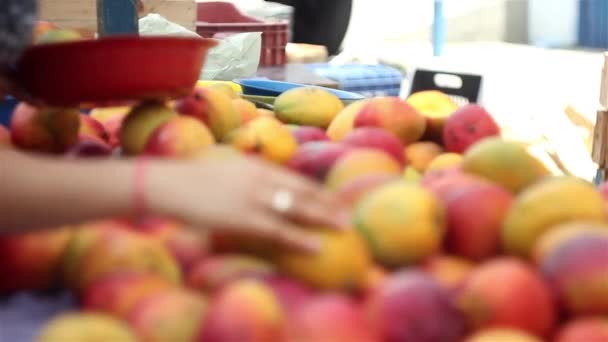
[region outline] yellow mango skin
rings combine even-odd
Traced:
[[[549,175],[549,172],[541,162],[527,152],[525,148],[515,143],[506,141],[500,138],[493,137],[485,139],[470,147],[465,153],[462,162],[462,167],[465,172],[477,175],[503,186],[515,193],[517,193],[543,178]]]
[[[355,117],[364,106],[369,100],[367,99],[363,99],[352,103],[347,106],[337,114],[331,122],[327,129],[326,133],[331,140],[335,141],[339,141],[343,139],[353,130]]]
[[[147,143],[149,138],[157,128],[178,114],[174,111],[167,107],[164,103],[152,101],[150,102],[145,102],[133,108],[124,120],[120,132],[120,141],[123,152],[129,155],[137,155],[143,152]]]
[[[393,175],[398,176],[402,174],[402,168],[396,160],[385,153],[374,149],[361,149],[348,153],[337,161],[330,170],[327,176],[325,186],[332,191],[336,191],[344,185],[362,176],[377,174]]]
[[[321,239],[321,247],[318,253],[312,255],[280,250],[276,256],[276,262],[285,273],[316,288],[328,290],[345,290],[362,289],[365,284],[368,272],[372,265],[371,257],[365,243],[355,230],[338,231],[334,229],[321,227],[310,230]]]
[[[287,126],[284,125],[275,118],[262,116],[251,121],[246,125],[234,131],[228,135],[225,141],[243,152],[257,154],[273,162],[282,163],[286,162],[297,151],[297,141]]]
[[[138,340],[127,324],[112,317],[104,314],[91,312],[69,312],[56,317],[47,323],[35,341],[44,342],[77,341],[85,342],[92,341],[135,342]]]
[[[425,170],[425,172],[429,172],[439,170],[447,169],[451,168],[458,167],[462,164],[463,156],[457,153],[447,152],[446,153],[442,153],[432,159]]]
[[[592,184],[574,177],[563,176],[549,178],[535,184],[519,194],[516,198],[505,218],[502,229],[502,244],[505,252],[523,257],[530,257],[534,246],[542,235],[562,224],[579,221],[606,222],[606,214],[605,205],[602,197]]]
[[[467,338],[464,342],[542,342],[542,340],[521,330],[505,328],[491,328],[493,329],[482,330]]]
[[[337,96],[327,91],[317,87],[297,87],[289,90],[278,96],[275,100],[274,105],[276,116],[284,123],[308,126],[313,126],[323,128],[327,128],[338,113],[344,109],[344,105]]]
[[[373,191],[361,200],[355,210],[354,222],[357,229],[366,240],[371,251],[377,261],[389,267],[397,267],[406,266],[418,262],[440,250],[445,230],[445,217],[444,208],[431,192],[414,183],[400,180],[382,186]]]

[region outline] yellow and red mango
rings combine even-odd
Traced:
[[[231,132],[226,137],[225,141],[240,150],[246,153],[256,154],[276,163],[283,163],[290,159],[297,150],[297,143],[293,135],[288,128],[275,118],[269,117],[258,117],[245,125]]]
[[[372,333],[361,306],[352,299],[342,294],[324,294],[312,298],[293,313],[288,325],[287,336],[287,341],[344,341],[373,342],[378,340]]]
[[[70,147],[77,143],[80,124],[80,113],[78,109],[74,108],[37,108],[23,102],[18,104],[13,113],[11,119],[10,127],[12,144],[16,147],[28,151],[51,153],[61,153],[65,151]]]
[[[43,290],[57,285],[62,258],[73,233],[69,227],[44,231],[0,236],[0,280],[0,293],[22,290]]]
[[[211,87],[206,87],[196,86],[187,97],[179,100],[175,103],[175,110],[182,114],[192,116],[202,121],[205,125],[209,127],[217,141],[223,140],[228,133],[242,125],[243,122],[240,111],[233,105],[232,98],[222,91]]]
[[[312,141],[299,146],[295,153],[287,162],[287,167],[301,174],[317,180],[321,182],[325,180],[327,174],[337,160],[347,153],[354,149],[344,144],[327,141]]]
[[[254,119],[259,116],[259,114],[255,105],[255,104],[247,100],[240,98],[235,98],[237,99],[232,99],[232,103],[235,108],[240,114],[241,120],[241,124],[244,124]]]
[[[533,249],[532,260],[538,264],[542,262],[547,255],[554,252],[556,248],[560,247],[563,243],[581,236],[586,236],[591,237],[595,236],[602,237],[608,237],[608,224],[601,222],[592,222],[578,221],[557,225],[551,228],[551,230],[541,236],[535,244]]]
[[[503,223],[502,236],[503,250],[508,253],[524,257],[530,257],[535,244],[543,234],[562,224],[573,222],[606,222],[607,215],[603,198],[592,184],[576,177],[562,176],[542,180],[527,188],[516,197]]]
[[[461,154],[449,152],[444,152],[434,157],[428,164],[425,171],[426,173],[444,169],[450,169],[455,167],[459,167],[462,165],[463,157]]]
[[[314,290],[304,284],[284,275],[270,275],[262,279],[263,283],[271,289],[281,304],[284,311],[289,315],[302,305],[310,301],[314,294]]]
[[[130,325],[142,342],[187,341],[194,341],[198,334],[201,323],[205,320],[208,310],[207,300],[201,295],[189,290],[183,289],[170,289],[162,292],[145,297],[139,301],[129,314],[127,320]]]
[[[179,158],[189,158],[198,155],[202,150],[215,143],[215,139],[209,130],[203,123],[196,119],[191,117],[180,115],[171,118],[159,126],[150,136],[145,146],[144,152],[149,155]]]
[[[104,142],[109,142],[109,137],[102,123],[101,123],[89,115],[80,114],[80,122],[79,135],[80,137],[84,136],[93,138],[94,139],[99,139]]]
[[[453,303],[447,290],[443,289],[436,281],[421,272],[415,271],[403,271],[392,274],[366,301],[366,310],[371,323],[372,329],[379,341],[415,341],[438,342],[461,342],[465,333],[464,319]]]
[[[355,117],[356,117],[361,109],[370,99],[363,99],[352,103],[347,106],[336,115],[330,124],[326,131],[329,138],[334,141],[340,141],[353,129]]]
[[[157,274],[168,281],[176,284],[180,282],[181,276],[179,267],[165,246],[160,242],[125,228],[107,228],[99,225],[96,230],[90,231],[85,228],[78,231],[68,247],[64,267],[65,275],[69,286],[77,290],[81,290],[85,288],[96,280],[113,273],[127,272],[125,271]]]
[[[101,341],[124,342],[136,342],[138,339],[128,325],[121,321],[108,315],[92,312],[81,312],[71,311],[55,317],[45,324],[40,333],[36,338],[36,341],[41,342],[76,341]]]
[[[368,148],[377,149],[386,153],[391,156],[403,166],[405,162],[405,157],[403,151],[403,146],[397,137],[383,129],[374,127],[363,127],[355,129],[351,132],[343,139],[343,143],[350,146],[361,148]]]
[[[529,265],[517,259],[504,257],[486,262],[473,270],[459,293],[457,301],[461,310],[465,313],[469,327],[474,330],[488,328],[502,327],[519,329],[540,337],[546,337],[552,332],[556,322],[556,309],[552,296],[551,290],[539,273]]]
[[[120,318],[125,319],[130,312],[141,299],[148,296],[160,293],[169,289],[175,288],[175,284],[153,274],[140,273],[134,272],[127,272],[123,273],[110,274],[95,281],[84,290],[80,299],[81,307],[86,310],[104,312]]]
[[[108,136],[108,141],[112,148],[120,145],[120,132],[124,118],[128,115],[131,110],[131,108],[127,106],[121,107],[94,108],[90,113],[89,116],[102,124]]]
[[[462,167],[465,172],[483,177],[504,187],[515,193],[518,193],[535,183],[541,180],[550,174],[546,167],[537,159],[533,156],[522,146],[513,142],[506,141],[498,137],[485,138],[469,148],[464,155],[462,161]]]
[[[353,207],[363,198],[375,189],[387,183],[401,179],[397,176],[389,174],[371,174],[359,177],[341,185],[335,192],[335,195],[345,204]]]
[[[433,142],[427,141],[422,141],[413,143],[405,147],[405,151],[404,152],[407,164],[407,165],[412,167],[420,173],[426,172],[428,166],[432,160],[443,152],[443,148],[439,145]]]
[[[50,22],[47,21],[37,20],[34,26],[33,39],[34,44],[41,36],[50,31],[58,29],[58,26]]]
[[[334,163],[326,177],[325,183],[328,188],[333,191],[337,190],[345,184],[363,176],[375,174],[382,174],[399,176],[402,170],[401,166],[396,160],[386,153],[375,149],[365,148],[360,148],[345,154]]]
[[[286,123],[300,125],[313,126],[323,128],[327,128],[338,113],[345,107],[337,96],[319,87],[307,87],[299,87],[288,90],[284,92],[275,99],[274,108],[277,118]]]
[[[305,143],[313,141],[328,141],[330,140],[323,129],[317,127],[309,126],[288,125],[291,131],[299,145],[305,144]]]
[[[460,257],[449,255],[436,255],[426,260],[422,265],[422,269],[426,272],[441,285],[445,288],[451,291],[456,291],[462,286],[475,266],[471,261]]]
[[[447,118],[443,132],[443,141],[447,151],[459,153],[464,153],[468,148],[484,138],[500,135],[500,128],[491,115],[482,107],[476,104],[468,104],[458,109]]]
[[[250,280],[242,280],[231,284],[218,293],[214,298],[209,309],[207,317],[202,324],[198,338],[199,342],[218,341],[262,342],[283,340],[285,317],[280,303],[269,287],[258,281]]]
[[[399,180],[382,185],[375,189],[361,199],[356,206],[354,216],[354,223],[356,228],[365,239],[377,262],[389,267],[398,267],[414,264],[439,251],[445,231],[445,215],[444,210],[437,198],[429,191],[418,185]]]
[[[446,243],[447,251],[472,260],[480,261],[497,255],[500,250],[502,224],[513,201],[513,194],[507,190],[498,185],[483,181],[469,183],[446,192],[444,196],[439,196],[446,209],[447,227]]]
[[[367,271],[371,265],[371,258],[365,244],[357,232],[353,230],[340,231],[324,227],[311,229],[311,234],[315,234],[321,241],[320,251],[312,255],[289,251],[277,251],[274,257],[279,267],[284,273],[313,287],[328,290],[360,290],[364,285]]]
[[[608,235],[597,232],[581,231],[581,232],[559,242],[544,255],[538,262],[542,273],[555,290],[559,302],[564,309],[572,315],[608,315],[608,262]]]
[[[403,145],[407,145],[420,139],[424,133],[426,126],[426,119],[413,107],[397,97],[376,97],[371,99],[361,108],[354,121],[354,127],[377,127],[382,128],[392,133],[399,138]]]
[[[197,289],[205,293],[214,293],[230,283],[243,278],[262,278],[277,273],[273,265],[263,260],[252,256],[235,254],[227,254],[223,255],[216,255],[205,258],[196,263],[188,273],[186,283],[191,288]]]
[[[143,102],[137,106],[133,107],[129,113],[122,121],[120,132],[120,142],[123,153],[130,155],[136,155],[143,152],[150,137],[156,129],[173,117],[177,116],[176,112],[169,108],[163,103],[159,101]]]
[[[426,91],[420,91],[412,94],[405,100],[426,117],[427,123],[423,140],[430,140],[443,145],[443,130],[447,119],[452,113],[458,109],[458,105],[446,94],[435,90],[430,90]]]
[[[63,28],[57,28],[49,29],[37,36],[35,40],[35,44],[50,44],[64,42],[75,41],[83,39],[82,35],[77,31],[73,29]]]
[[[179,222],[170,219],[158,217],[147,217],[138,219],[134,224],[134,229],[160,241],[171,253],[180,266],[183,272],[187,272],[192,266],[195,263],[207,256],[210,252],[210,243],[208,235],[203,232],[193,230]]]

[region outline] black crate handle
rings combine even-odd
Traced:
[[[438,90],[450,95],[466,98],[469,103],[476,103],[478,100],[481,88],[482,76],[478,75],[431,70],[423,69],[417,69],[414,74],[410,90],[410,94],[421,91],[430,90]],[[438,76],[440,77],[444,75],[454,76],[460,79],[460,86],[456,87],[442,86],[436,82]]]

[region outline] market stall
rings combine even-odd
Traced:
[[[545,52],[474,44],[443,50],[438,40],[434,47],[439,59],[425,57],[402,84],[396,85],[394,69],[384,66],[342,66],[339,73],[321,64],[286,63],[285,44],[267,49],[271,35],[249,30],[252,26],[283,30],[285,26],[256,21],[238,24],[240,35],[215,35],[229,23],[199,23],[199,33],[216,30],[206,38],[155,13],[138,19],[136,2],[98,1],[98,37],[39,21],[34,39],[13,69],[16,77],[35,105],[9,98],[0,119],[0,157],[26,154],[73,164],[97,161],[135,161],[131,216],[114,216],[30,232],[0,235],[0,341],[66,341],[357,342],[390,341],[466,342],[608,341],[608,183],[604,183],[608,142],[608,54],[603,57],[604,72],[597,74],[598,85],[581,85],[600,98],[596,122],[577,112],[578,102],[568,109],[551,107],[551,99],[561,95],[559,85],[528,93],[535,86],[531,68],[548,79],[553,67],[535,68],[547,60]],[[195,220],[167,215],[142,194],[145,164],[151,161],[173,165],[223,165],[245,159],[261,160],[282,179],[294,181],[311,198],[323,190],[307,216],[334,215],[301,227],[297,200],[289,189],[272,189],[268,210],[285,216],[281,229],[262,228],[255,239],[245,229],[216,227],[234,222],[233,217],[209,227],[192,227]],[[532,67],[517,66],[523,77],[494,57],[506,54],[513,63],[526,58]],[[563,53],[556,64],[574,60],[597,61],[597,56]],[[256,176],[255,169],[243,168],[233,180]],[[577,76],[571,71],[561,70],[554,83]],[[302,239],[315,245],[305,252],[294,248]],[[214,197],[198,203],[179,203],[197,208],[214,203]],[[557,119],[550,120],[536,111],[549,107]],[[184,187],[154,193],[174,197]],[[465,63],[478,68],[479,73],[462,73]],[[222,81],[208,75],[242,75]],[[251,213],[234,211],[225,216],[246,217]],[[469,57],[485,53],[486,64]],[[580,147],[578,159],[566,145]],[[340,202],[332,211],[318,206]],[[254,59],[254,75],[244,75]],[[231,68],[218,69],[223,57]],[[261,190],[246,197],[264,197]],[[363,76],[353,81],[352,70]],[[299,235],[286,236],[295,227]],[[590,136],[580,135],[576,125]],[[597,166],[601,171],[593,184]]]

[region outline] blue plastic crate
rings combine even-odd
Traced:
[[[584,47],[608,49],[608,0],[581,0],[579,3],[579,45]]]
[[[308,64],[307,67],[317,74],[335,81],[339,84],[340,89],[361,94],[368,97],[375,96],[399,96],[403,77],[402,73],[397,69],[384,65],[354,64],[337,65],[323,64]]]
[[[12,113],[18,102],[17,100],[11,97],[7,97],[4,101],[0,102],[0,125],[9,126]]]

